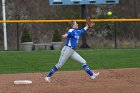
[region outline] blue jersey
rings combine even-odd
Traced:
[[[69,31],[67,33],[68,37],[67,35],[66,44],[64,45],[69,46],[75,48],[76,48],[77,45],[80,37],[85,31],[85,29],[78,30],[76,29],[69,29]]]

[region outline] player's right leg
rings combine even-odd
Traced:
[[[47,76],[46,78],[45,76],[45,80],[48,82],[50,82],[50,78],[54,73],[55,72],[64,65],[64,64],[73,53],[75,51],[72,51],[72,49],[66,46],[64,46],[61,52],[61,54],[58,62],[50,71]]]
[[[88,66],[85,60],[76,52],[74,52],[72,56],[71,54],[71,58],[80,63],[81,63],[83,68],[86,72],[91,78],[92,79],[93,79],[100,74],[98,73],[100,72],[96,73],[92,72]]]

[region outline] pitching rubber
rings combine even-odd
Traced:
[[[16,80],[15,79],[14,84],[32,84],[32,81],[30,80]]]

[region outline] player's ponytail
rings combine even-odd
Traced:
[[[75,20],[71,20],[73,21],[68,22],[68,25],[67,30],[73,28],[73,26],[75,22]]]

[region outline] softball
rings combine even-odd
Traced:
[[[112,12],[110,11],[106,14],[109,16],[113,15],[112,14]]]

